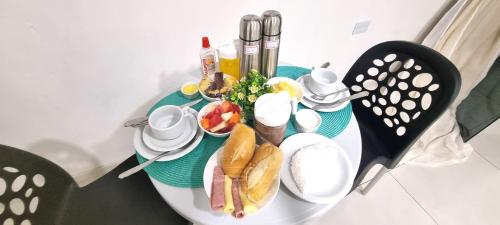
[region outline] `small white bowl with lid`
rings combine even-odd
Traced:
[[[309,109],[300,109],[302,110],[298,110],[293,120],[295,128],[301,133],[312,133],[317,131],[320,126],[322,122],[322,118],[321,117],[316,111]]]

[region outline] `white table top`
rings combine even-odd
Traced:
[[[331,209],[335,204],[315,204],[306,202],[297,198],[282,185],[276,199],[268,206],[255,214],[250,215],[242,219],[236,219],[232,217],[215,212],[211,209],[209,200],[203,188],[178,188],[164,184],[150,177],[153,184],[164,199],[174,210],[187,219],[196,224],[219,225],[231,224],[244,225],[261,225],[268,224],[279,225],[302,224],[309,221],[314,218],[319,216]],[[362,148],[361,136],[357,120],[353,114],[349,123],[344,131],[333,139],[345,150],[353,165],[354,171],[358,171],[361,156]]]

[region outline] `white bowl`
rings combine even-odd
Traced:
[[[202,127],[201,122],[202,118],[207,114],[207,110],[215,105],[219,105],[222,104],[223,101],[215,101],[209,103],[202,108],[200,110],[197,116],[197,118],[198,126],[205,132],[212,136],[217,137],[227,137],[230,133],[230,131],[225,133],[217,133],[211,132],[207,130]],[[240,109],[241,111],[241,106]]]
[[[297,81],[290,78],[284,77],[274,77],[270,79],[266,82],[266,83],[271,86],[280,82],[286,82],[293,86],[299,94],[300,96],[296,99],[299,101],[301,101],[303,97],[303,93],[304,93],[302,85],[297,82]]]
[[[224,146],[221,146],[209,159],[206,164],[204,170],[203,178],[204,188],[210,202],[211,191],[213,176],[213,171],[216,165],[222,165],[222,158]],[[280,174],[278,174],[272,184],[269,190],[262,200],[256,203],[255,204],[257,208],[257,212],[250,215],[260,212],[264,208],[270,204],[276,197],[278,193],[280,185]]]
[[[199,89],[199,92],[204,99],[210,102],[220,101],[223,99],[221,98],[213,98],[206,95],[205,94],[204,92]]]

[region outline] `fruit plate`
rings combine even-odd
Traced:
[[[222,158],[223,154],[224,146],[222,146],[210,157],[204,169],[203,179],[204,187],[206,194],[210,200],[212,187],[213,173],[214,169],[217,165],[222,166]],[[278,193],[280,185],[280,174],[278,174],[273,182],[266,195],[263,199],[255,204],[257,208],[257,212],[260,212],[264,208],[270,204],[276,197]]]
[[[214,108],[218,106],[223,104],[223,101],[214,101],[216,102],[211,102],[204,106],[199,112],[197,116],[197,118],[198,126],[205,132],[212,136],[217,137],[226,137],[230,134],[231,130],[229,130],[226,132],[220,133],[212,132],[204,128],[202,124],[203,117],[205,117],[209,112],[210,111],[214,110]],[[236,107],[238,107],[240,112],[241,112],[241,108],[238,106]],[[241,121],[241,117],[238,121],[239,122]],[[230,103],[233,104],[235,103]],[[223,120],[219,121],[220,122]],[[235,125],[234,123],[233,126]]]

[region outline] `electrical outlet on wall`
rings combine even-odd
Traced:
[[[353,29],[352,34],[353,35],[359,34],[367,32],[368,29],[370,25],[371,21],[372,20],[364,20],[356,23]]]

